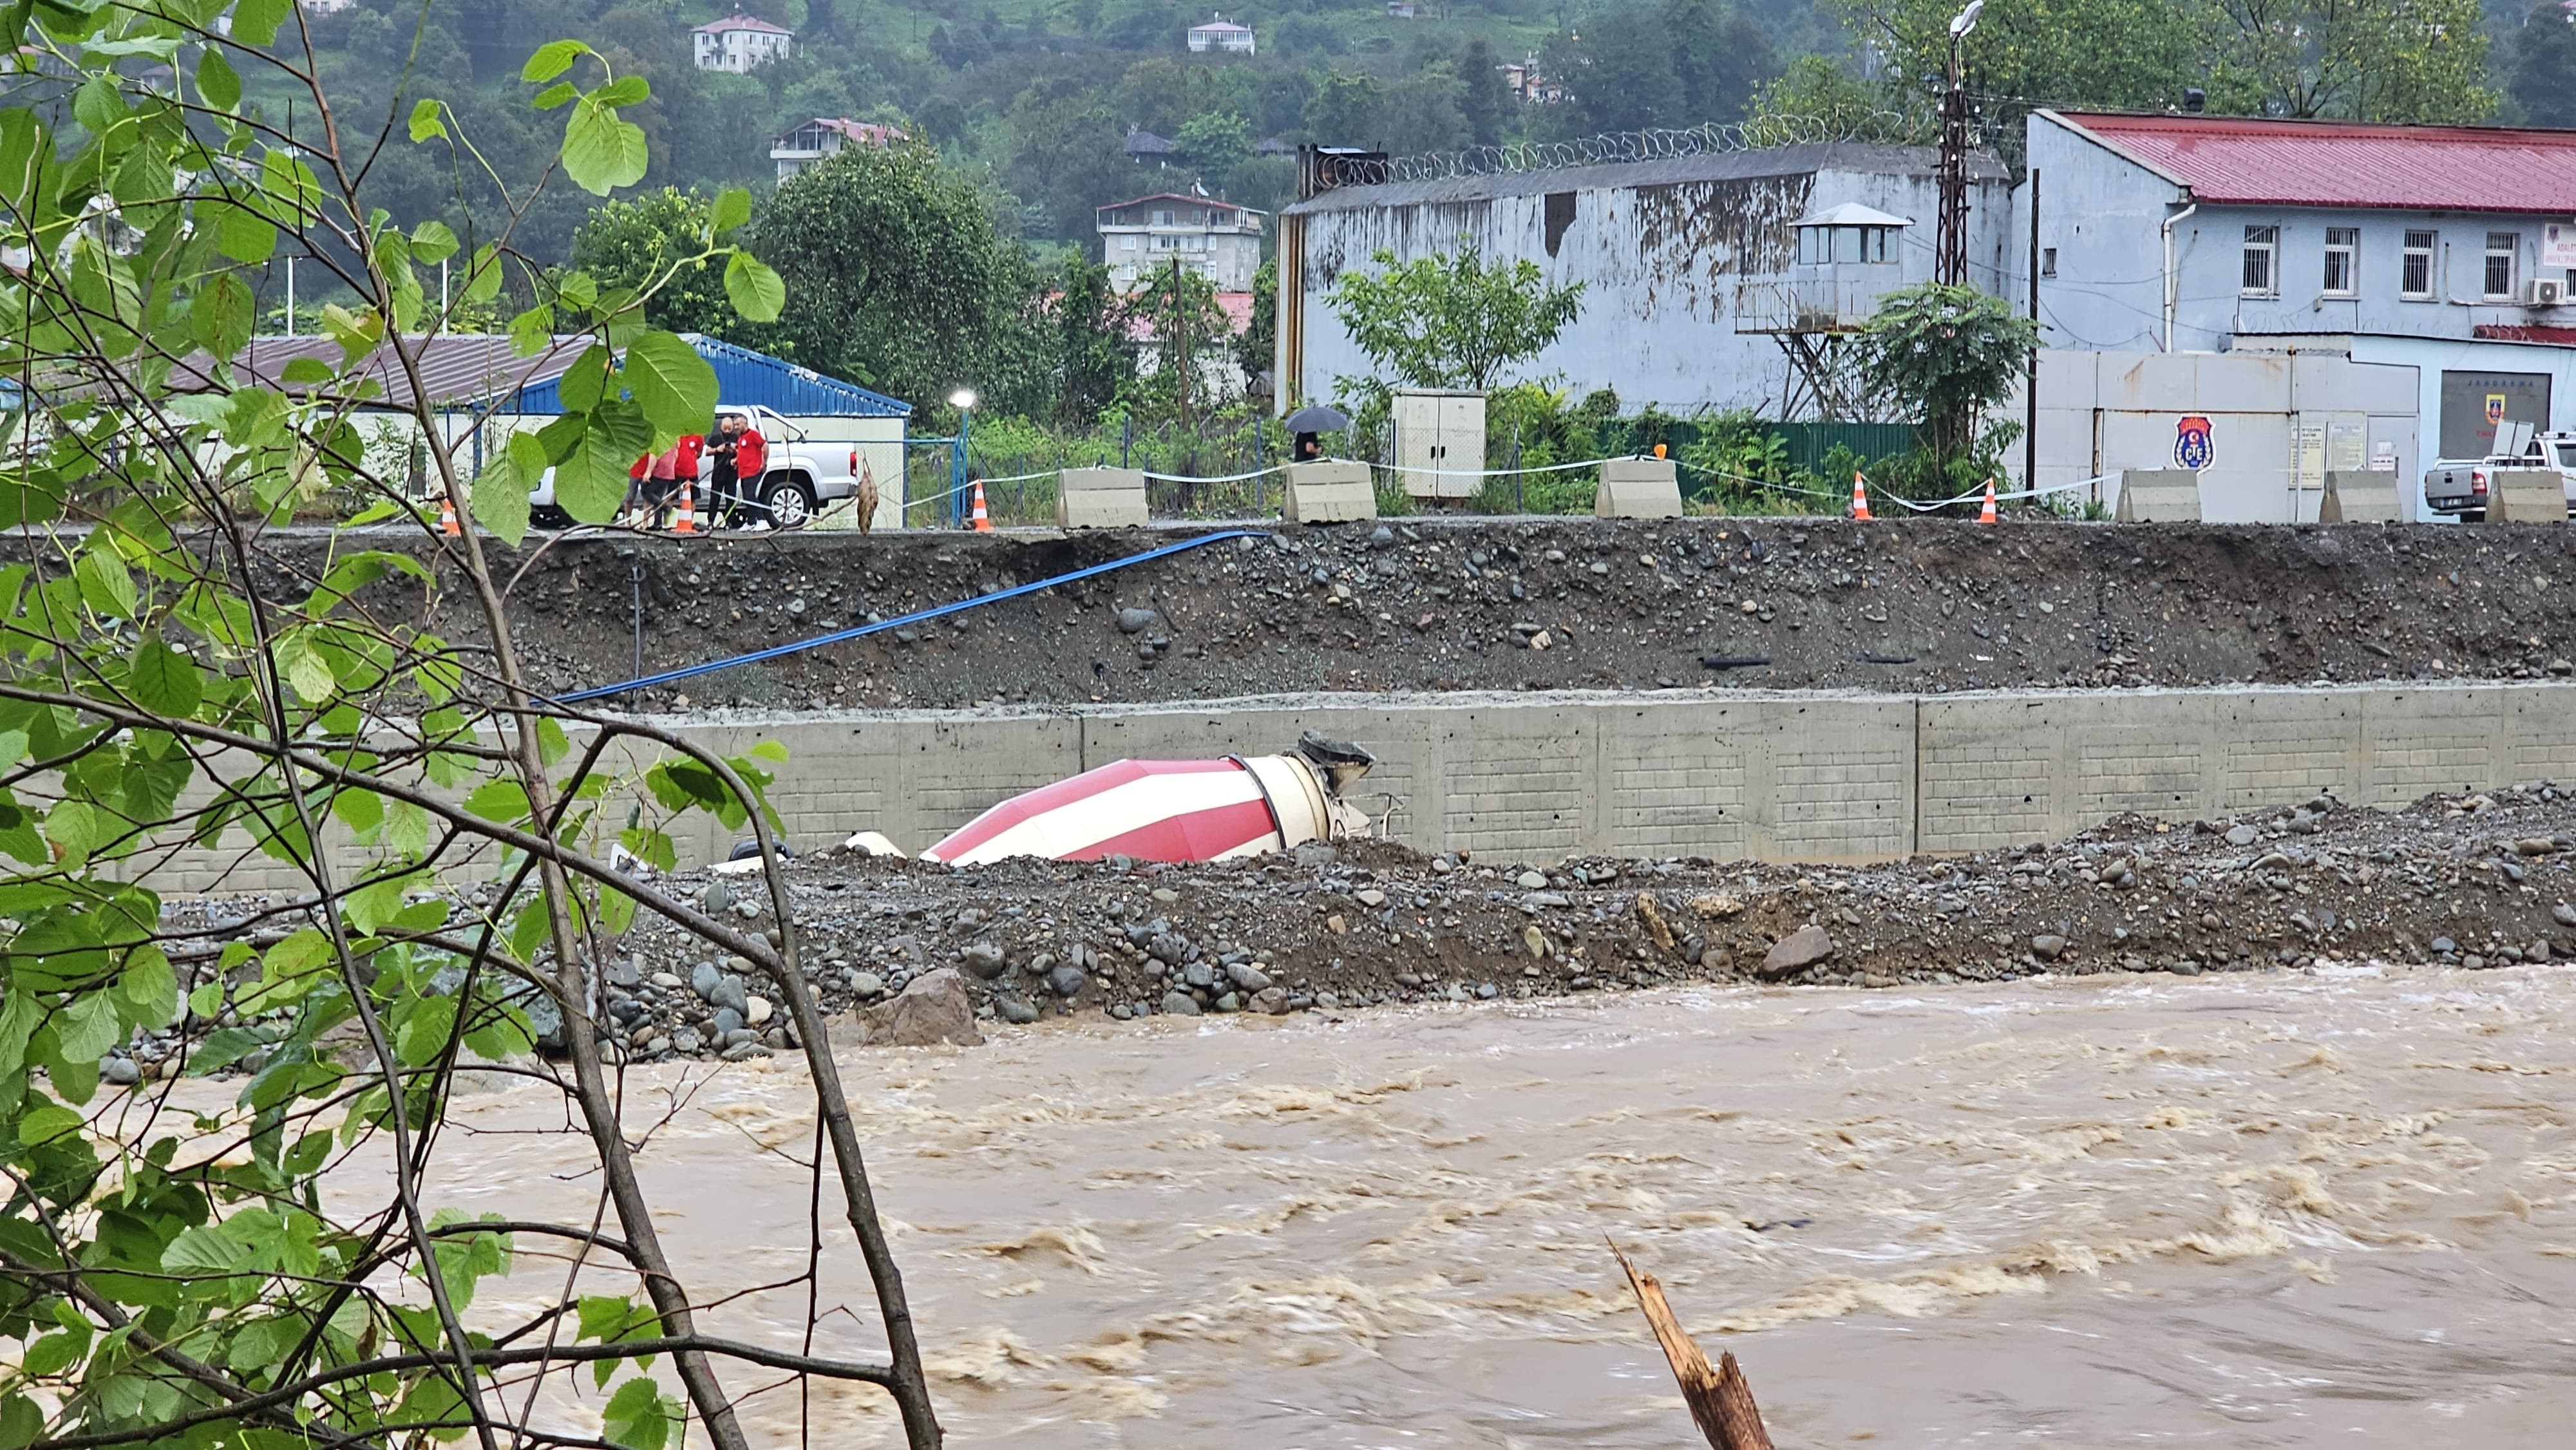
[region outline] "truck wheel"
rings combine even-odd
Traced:
[[[800,527],[811,520],[814,510],[814,500],[808,488],[800,479],[790,478],[771,485],[762,497],[762,505],[772,527],[781,530]]]

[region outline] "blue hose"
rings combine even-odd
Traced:
[[[755,663],[935,619],[981,605],[1012,599],[1061,585],[1073,583],[1229,539],[1269,537],[1263,530],[1235,529],[1198,536],[1135,555],[871,624],[866,624],[767,649],[556,696],[557,703],[570,704],[610,697],[672,683],[719,670]]]

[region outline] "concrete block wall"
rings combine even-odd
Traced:
[[[1003,798],[1121,758],[1181,758],[1282,752],[1308,728],[1366,745],[1381,761],[1356,793],[1385,836],[1426,851],[1463,848],[1491,858],[1543,861],[1580,853],[1844,862],[1976,850],[2062,837],[2124,812],[2181,821],[2298,804],[2326,791],[2357,805],[2399,807],[2429,792],[2485,789],[2545,778],[2576,782],[2576,683],[2482,683],[1895,696],[1814,692],[1721,692],[1279,696],[1167,706],[1096,706],[1058,712],[897,712],[668,723],[731,756],[773,739],[789,752],[769,792],[791,845],[812,850],[872,829],[917,853]],[[249,857],[237,834],[223,852],[190,851],[154,865],[146,879],[164,893],[301,889],[301,877],[282,864]],[[684,864],[722,858],[735,835],[700,817],[678,843]],[[353,867],[371,855],[338,836],[335,857]],[[468,863],[450,877],[484,875],[490,863]]]

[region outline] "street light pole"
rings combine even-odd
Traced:
[[[1953,287],[1966,283],[1966,198],[1967,100],[1963,85],[1962,42],[1976,26],[1985,0],[1973,0],[1950,22],[1946,84],[1941,106],[1942,120],[1938,174],[1939,209],[1934,276],[1935,282]]]

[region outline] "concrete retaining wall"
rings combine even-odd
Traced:
[[[1543,861],[1574,854],[1851,861],[1990,848],[2065,836],[2123,811],[2182,821],[2295,804],[2326,790],[2351,803],[2393,808],[2429,792],[2483,789],[2538,779],[2576,780],[2576,683],[2482,683],[2206,690],[1878,695],[1802,692],[1579,693],[1265,697],[1182,706],[1102,706],[1060,713],[894,712],[677,724],[730,755],[774,739],[789,751],[771,792],[791,843],[810,850],[870,828],[917,852],[1005,797],[1123,757],[1197,757],[1279,751],[1307,728],[1362,742],[1381,758],[1359,794],[1387,836],[1425,850],[1467,849],[1492,858]],[[149,882],[162,892],[296,890],[298,877],[235,846],[220,855],[192,851],[154,867]],[[733,840],[708,820],[680,842],[684,864],[720,858]]]

